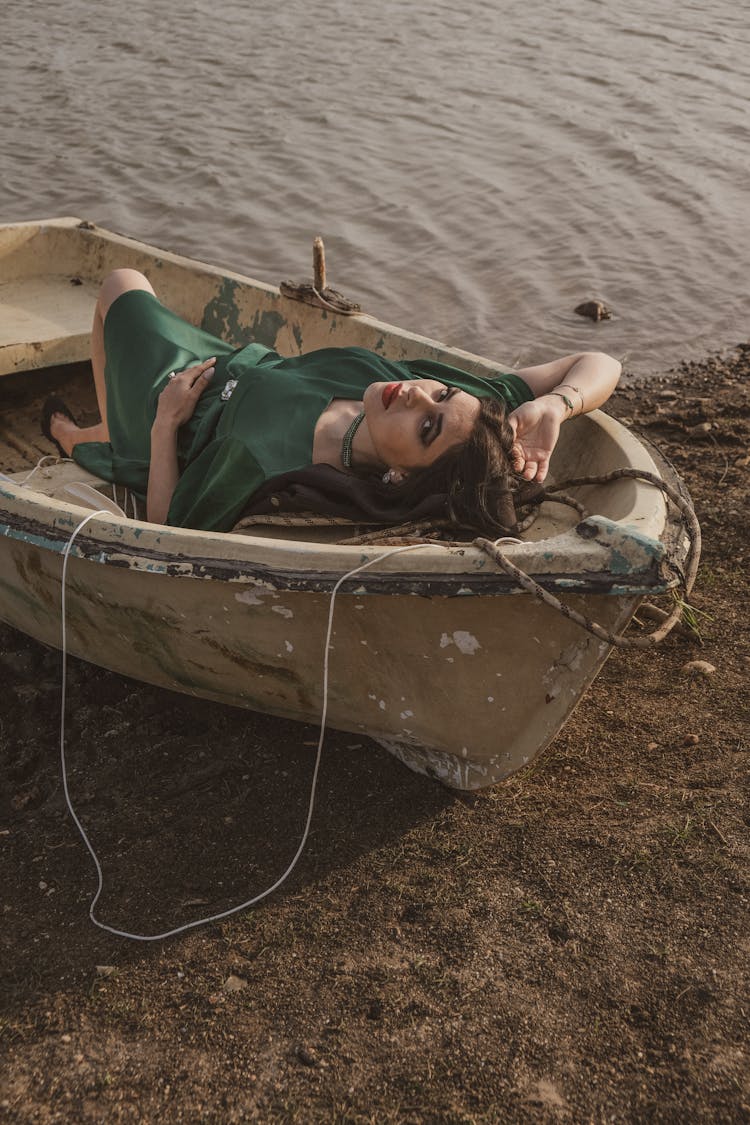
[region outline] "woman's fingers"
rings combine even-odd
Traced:
[[[210,360],[201,365],[191,383],[191,389],[196,392],[197,397],[202,394],[215,372],[215,360]]]
[[[200,363],[186,370],[185,374],[189,377],[191,386],[194,386],[201,377],[210,378],[213,374],[216,361],[216,356],[211,358]],[[210,376],[208,373],[210,368]]]
[[[513,469],[517,472],[521,472],[525,466],[526,460],[521,445],[516,442],[511,449],[511,461]]]
[[[196,383],[201,377],[209,379],[213,376],[216,362],[216,354],[209,359],[202,360],[200,363],[193,363],[191,367],[187,367],[183,370],[178,372],[176,378],[185,380],[189,387],[195,387]]]
[[[202,377],[209,378],[213,375],[216,362],[216,357],[212,357],[206,360],[177,372],[171,372],[168,377],[170,381],[178,380],[186,383],[190,386],[195,385],[196,381]]]
[[[198,399],[208,385],[215,372],[215,358],[211,358],[178,373],[170,373],[164,387],[159,396],[156,414],[163,420],[170,421],[178,427],[188,421],[195,411]]]
[[[515,471],[522,475],[525,480],[543,482],[547,475],[549,467],[549,456],[536,451],[526,456],[520,446],[517,452],[514,447],[512,459],[512,466]]]

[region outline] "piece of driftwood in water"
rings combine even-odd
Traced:
[[[312,282],[306,281],[302,282],[282,281],[279,287],[282,294],[289,298],[345,315],[350,315],[361,311],[361,306],[326,284],[325,251],[322,238],[318,235],[313,242],[313,269],[314,277]]]

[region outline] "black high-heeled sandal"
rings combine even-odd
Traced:
[[[46,439],[55,445],[62,458],[70,459],[70,454],[65,451],[60,443],[51,434],[51,419],[54,414],[58,413],[65,416],[77,425],[77,421],[68,407],[62,399],[57,396],[53,395],[47,398],[43,405],[40,422],[41,432]]]

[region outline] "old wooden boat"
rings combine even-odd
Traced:
[[[497,782],[532,761],[552,740],[609,654],[610,647],[524,593],[481,552],[472,546],[424,545],[407,553],[335,543],[337,529],[257,527],[244,534],[219,534],[153,525],[113,508],[112,514],[98,515],[81,530],[70,553],[67,590],[68,651],[96,664],[177,691],[310,722],[320,719],[324,636],[332,589],[343,574],[383,553],[387,556],[343,585],[337,599],[331,647],[329,721],[332,726],[372,738],[410,766],[459,789],[476,789]],[[98,284],[113,267],[132,266],[146,272],[162,299],[184,317],[237,344],[254,338],[288,355],[324,346],[359,344],[395,358],[429,356],[475,372],[493,372],[492,362],[360,315],[346,316],[290,299],[271,286],[116,235],[73,218],[0,227],[0,619],[50,646],[60,646],[62,552],[87,510],[113,501],[113,489],[68,461],[50,460],[28,477],[40,457],[52,451],[38,431],[39,404],[51,389],[61,391],[79,412],[95,410],[87,367],[90,323]],[[635,479],[577,490],[591,516],[582,521],[568,508],[545,503],[522,541],[506,545],[506,555],[545,587],[615,631],[623,630],[643,597],[677,584],[686,545],[658,490]],[[566,424],[552,467],[558,479],[630,466],[656,474],[670,471],[631,432],[600,411]]]

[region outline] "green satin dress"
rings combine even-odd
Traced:
[[[110,307],[104,325],[109,443],[79,443],[72,454],[79,464],[101,478],[123,484],[143,499],[147,491],[150,451],[150,434],[159,396],[171,371],[185,368],[216,355],[216,373],[199,400],[194,414],[178,433],[178,459],[181,473],[168,513],[167,524],[207,530],[231,530],[251,494],[269,478],[310,465],[316,421],[334,398],[360,400],[368,384],[430,377],[479,397],[496,397],[511,410],[534,397],[525,382],[513,372],[502,372],[488,380],[438,362],[427,360],[393,361],[360,347],[323,349],[288,359],[255,342],[236,349],[176,316],[147,291],[136,290],[123,293]]]

